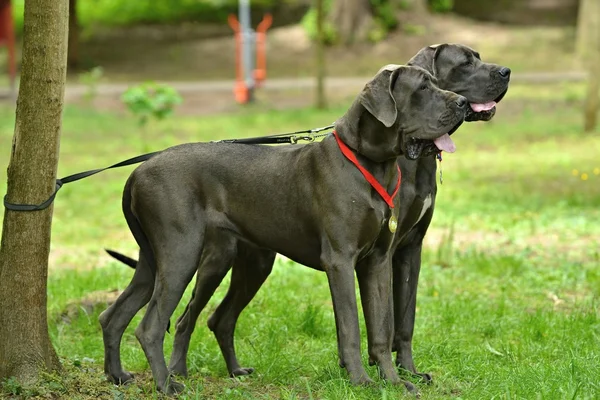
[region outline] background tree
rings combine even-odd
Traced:
[[[320,109],[326,108],[325,79],[326,75],[325,54],[325,41],[324,21],[325,17],[324,2],[323,0],[315,0],[317,37],[316,40],[316,77],[317,81],[316,100],[316,107]]]
[[[579,8],[577,31],[577,51],[582,62],[588,74],[588,79],[586,96],[584,110],[584,128],[586,132],[591,131],[596,128],[599,102],[600,76],[600,1],[596,0],[581,0]]]
[[[21,79],[17,103],[15,128],[11,156],[8,169],[7,200],[12,203],[38,204],[48,198],[55,188],[66,72],[68,21],[68,0],[26,0],[25,6]],[[19,212],[5,210],[0,250],[0,380],[12,376],[25,385],[37,381],[40,371],[56,370],[60,368],[59,360],[49,338],[47,320],[47,279],[53,207],[41,211]]]
[[[355,41],[362,41],[366,39],[370,30],[373,26],[373,20],[374,18],[371,5],[369,0],[334,0],[331,16],[334,25],[336,29],[337,35],[341,43],[345,44],[349,44]]]

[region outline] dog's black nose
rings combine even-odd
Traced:
[[[467,98],[463,96],[458,96],[456,103],[459,108],[464,108],[467,104]]]
[[[511,72],[511,70],[507,67],[503,67],[497,72],[504,78],[508,78],[510,76]]]

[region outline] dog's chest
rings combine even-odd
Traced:
[[[421,210],[418,217],[413,226],[419,223],[425,214],[431,207],[433,201],[432,200],[432,195],[430,192],[425,198],[421,206]]]
[[[414,197],[408,206],[406,215],[402,225],[406,233],[416,226],[423,218],[427,212],[432,206],[433,202],[433,195],[430,193],[423,193]]]
[[[433,207],[434,199],[434,194],[430,191],[414,192],[410,191],[411,193],[403,198],[404,202],[401,206],[402,210],[401,214],[402,216],[400,226],[401,224],[401,229],[396,238],[402,240],[408,236],[413,230],[423,219],[429,210]]]

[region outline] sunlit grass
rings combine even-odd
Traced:
[[[541,95],[534,100],[517,95],[501,104],[493,123],[465,124],[454,137],[459,151],[443,158],[444,185],[439,186],[435,217],[424,254],[415,337],[415,359],[420,370],[434,374],[434,386],[418,385],[424,399],[460,398],[467,399],[508,398],[545,399],[598,398],[600,369],[598,296],[600,292],[600,208],[600,140],[597,133],[581,134],[580,104],[561,91],[554,100]],[[227,284],[220,288],[200,319],[190,347],[188,390],[181,398],[272,399],[377,399],[401,397],[405,390],[380,384],[370,388],[350,387],[345,372],[337,366],[335,331],[330,297],[325,275],[281,259],[262,290],[240,318],[237,333],[238,354],[243,365],[257,368],[255,375],[238,382],[226,378],[226,368],[206,320],[224,294]],[[53,341],[69,372],[71,378],[45,385],[64,398],[127,398],[155,398],[145,357],[132,332],[142,316],[137,316],[124,336],[122,351],[124,365],[138,374],[138,384],[114,389],[102,377],[103,346],[97,316],[106,306],[85,299],[93,292],[123,289],[131,278],[131,270],[104,257],[102,248],[116,248],[134,256],[136,247],[119,210],[122,185],[133,167],[110,171],[64,187],[57,197],[54,216],[49,291],[50,329]],[[180,117],[154,126],[148,133],[148,152],[183,142],[266,135],[326,125],[343,113],[344,106],[327,110],[253,111],[207,117]],[[66,109],[58,176],[109,165],[138,154],[143,149],[133,119],[76,108]],[[0,108],[0,166],[8,164],[13,125],[11,111]],[[0,170],[0,193],[5,193],[5,167]],[[168,334],[165,349],[170,352],[173,336]],[[174,316],[180,315],[185,304],[180,305]]]

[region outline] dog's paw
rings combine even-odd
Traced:
[[[249,375],[253,373],[254,372],[254,368],[244,368],[240,367],[230,372],[230,377],[234,378],[236,377]]]
[[[417,372],[415,368],[406,368],[402,366],[401,362],[397,361],[396,363],[398,370],[401,374],[406,374],[407,373],[412,375],[417,376],[421,379],[423,383],[428,384],[434,383],[433,382],[432,375],[428,373],[425,373]]]
[[[172,367],[169,367],[169,371],[171,375],[187,378],[188,377],[188,373],[187,368],[185,365],[179,365],[179,364]]]
[[[134,380],[134,376],[132,373],[124,371],[120,371],[119,373],[107,373],[107,376],[108,380],[117,385],[124,385],[129,383]]]
[[[432,374],[415,372],[414,375],[416,375],[420,377],[424,383],[428,384],[432,384],[433,382],[433,380],[431,375]]]
[[[374,384],[375,383],[368,375],[364,374],[356,377],[351,378],[351,382],[353,385],[360,386],[369,386]]]
[[[162,391],[166,394],[170,396],[173,396],[178,394],[184,391],[185,387],[183,384],[176,381],[171,377],[170,377],[166,385],[166,386]]]
[[[413,395],[418,398],[420,398],[420,394],[417,389],[415,385],[410,382],[407,381],[403,381],[403,383],[409,393]]]

